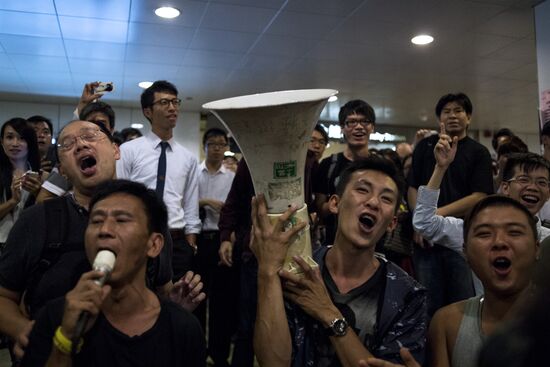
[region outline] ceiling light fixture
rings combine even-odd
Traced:
[[[328,98],[328,102],[334,102],[338,100],[338,97],[335,95],[332,96]]]
[[[153,83],[154,82],[146,81],[141,81],[143,82],[139,82],[138,85],[141,88],[146,89],[150,87]]]
[[[418,45],[426,45],[431,43],[435,40],[434,39],[433,37],[429,35],[424,34],[422,35],[418,35],[412,38],[411,41],[413,44]]]
[[[155,14],[160,17],[164,18],[171,19],[178,17],[180,15],[180,11],[177,9],[173,7],[160,7],[155,10]]]
[[[132,122],[131,127],[137,129],[141,129],[143,128],[143,124],[139,123],[133,123]]]

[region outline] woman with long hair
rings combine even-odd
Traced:
[[[40,155],[38,149],[37,139],[35,131],[25,119],[19,118],[12,118],[3,124],[0,130],[0,139],[2,147],[0,151],[0,252],[10,230],[22,209],[34,202],[34,198],[40,189],[41,181],[39,174],[40,168]]]

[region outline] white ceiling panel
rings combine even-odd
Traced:
[[[187,48],[192,40],[195,33],[195,28],[174,25],[160,24],[152,24],[132,22],[129,25],[129,33],[128,42],[134,44],[140,44],[171,47]]]
[[[532,9],[509,8],[509,9],[490,19],[486,22],[478,26],[476,30],[480,33],[490,34],[510,37],[519,38],[523,38],[533,34],[534,32],[534,25]]]
[[[243,57],[241,53],[234,53],[210,51],[196,50],[188,50],[183,61],[183,66],[196,66],[234,69],[241,61]]]
[[[0,33],[16,35],[36,36],[47,37],[60,37],[60,33],[57,19],[55,15],[29,13],[9,11],[2,11],[0,13]]]
[[[98,74],[121,75],[124,73],[124,65],[120,63],[114,63],[110,61],[85,58],[71,58],[69,61],[70,67],[72,72],[81,74],[84,73],[88,73],[91,77]],[[95,76],[92,80],[96,80]]]
[[[228,52],[246,52],[251,47],[258,36],[252,33],[222,31],[203,29],[199,29],[195,37],[190,45],[190,49],[201,50],[221,51]]]
[[[4,53],[0,53],[0,68],[6,69],[7,68],[13,68],[14,66],[8,54]]]
[[[323,38],[340,24],[345,19],[341,17],[296,12],[282,11],[266,32],[268,34],[299,37],[306,38],[319,39]]]
[[[175,77],[178,70],[178,66],[172,65],[162,65],[150,63],[126,62],[124,68],[124,76],[143,76],[145,80],[170,79]]]
[[[69,79],[70,75],[66,58],[62,57],[44,56],[32,56],[21,54],[12,54],[10,57],[15,68],[23,74],[26,74],[34,72],[40,72],[47,73],[52,72],[65,73]]]
[[[295,57],[302,56],[308,53],[311,48],[317,43],[309,39],[297,37],[281,36],[264,34],[255,45],[250,53],[255,54],[264,55],[291,56]]]
[[[264,0],[260,1],[256,0],[212,0],[209,2],[214,3],[231,4],[245,6],[254,6],[266,8],[271,9],[280,9],[284,4],[288,2],[288,0]]]
[[[241,32],[250,32],[261,33],[276,13],[276,9],[271,9],[255,7],[224,4],[210,4],[200,26],[203,28]]]
[[[0,3],[0,10],[8,10],[24,12],[42,13],[49,14],[55,14],[54,0],[27,0],[23,1],[19,0],[2,0]]]
[[[65,51],[62,40],[58,38],[35,37],[29,36],[18,36],[14,35],[0,34],[0,43],[5,51],[9,53],[50,56],[65,56]]]
[[[109,42],[116,43],[125,43],[127,39],[127,22],[93,18],[59,16],[59,21],[62,33],[64,38],[69,39],[89,41]]]
[[[289,0],[284,10],[291,11],[309,13],[338,16],[343,17],[348,15],[359,7],[366,0],[348,0],[344,1],[324,0]]]
[[[162,47],[143,45],[128,45],[126,51],[126,61],[136,62],[165,64],[174,65],[181,65],[187,50],[183,48],[166,47]]]
[[[114,1],[104,0],[80,0],[76,1],[72,0],[55,0],[55,5],[57,10],[57,14],[65,16],[82,17],[84,13],[86,17],[93,18],[123,21],[125,22],[129,20],[130,8],[130,4],[131,0],[118,0]]]
[[[85,58],[97,60],[124,61],[125,55],[126,45],[119,43],[99,42],[89,41],[65,40],[64,42],[68,57],[73,58],[79,58],[83,59]]]

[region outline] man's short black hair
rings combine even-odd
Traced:
[[[139,129],[130,127],[128,128],[124,128],[124,129],[120,131],[121,139],[122,137],[122,142],[127,142],[130,136],[135,136],[139,137],[143,136],[143,135]]]
[[[341,197],[343,194],[348,184],[353,173],[357,171],[370,170],[377,171],[387,175],[388,177],[394,181],[398,190],[398,195],[395,207],[395,213],[399,209],[402,199],[403,193],[405,186],[405,182],[403,177],[393,162],[383,157],[375,155],[370,155],[366,158],[355,161],[343,171],[339,178],[336,188],[336,194]]]
[[[491,143],[494,150],[497,151],[498,143],[498,139],[503,136],[512,137],[516,135],[509,129],[507,128],[501,128],[503,129],[499,129],[496,133],[494,133]]]
[[[26,120],[29,122],[33,125],[37,123],[44,122],[47,124],[50,131],[50,134],[53,134],[53,126],[51,120],[43,116],[39,115],[35,115],[30,117]]]
[[[101,101],[99,101],[90,103],[83,108],[79,116],[80,120],[87,121],[87,118],[92,114],[97,112],[105,114],[109,120],[110,130],[114,130],[115,124],[115,115],[114,111],[110,105],[106,103]]]
[[[154,93],[167,93],[172,94],[176,96],[178,95],[178,91],[176,87],[171,83],[167,81],[163,80],[159,80],[154,82],[151,86],[143,91],[141,95],[141,103],[142,109],[144,109],[152,106],[154,102]]]
[[[219,128],[210,128],[203,134],[203,138],[202,140],[203,146],[206,146],[206,143],[209,138],[219,136],[223,136],[227,144],[228,142],[228,138],[227,133],[223,130]]]
[[[159,199],[155,191],[146,187],[140,183],[127,180],[120,179],[116,180],[111,180],[98,185],[90,201],[89,207],[91,212],[96,203],[112,195],[120,193],[128,194],[137,198],[142,202],[148,222],[148,227],[149,233],[157,232],[158,233],[166,233],[167,229],[167,222],[168,218],[166,206],[163,200]]]
[[[533,215],[529,212],[527,208],[517,201],[509,197],[502,195],[488,195],[474,205],[465,218],[463,228],[463,235],[466,245],[468,241],[468,234],[471,227],[472,223],[482,210],[491,207],[512,207],[518,209],[525,215],[528,220],[529,228],[531,229],[535,242],[538,238],[538,234],[536,226],[536,220]]]
[[[369,121],[375,124],[376,120],[374,109],[366,102],[362,100],[351,100],[341,107],[339,113],[338,117],[340,125],[344,125],[345,121],[348,116],[352,114],[363,115]]]
[[[548,173],[548,177],[550,178],[550,162],[543,157],[534,153],[528,152],[526,153],[512,153],[507,156],[507,160],[505,165],[503,169],[502,180],[504,181],[508,181],[514,178],[514,174],[516,170],[516,168],[523,171],[527,174],[539,168],[546,169]]]
[[[471,116],[473,111],[473,106],[470,99],[467,95],[463,93],[458,93],[454,94],[450,93],[441,97],[438,102],[435,109],[436,115],[439,118],[444,107],[449,103],[454,102],[461,106],[464,110],[468,116]]]
[[[329,141],[329,137],[327,132],[324,127],[320,124],[319,123],[315,126],[314,130],[320,133],[325,141],[325,143],[328,143]]]
[[[550,121],[545,123],[542,130],[541,131],[541,136],[550,136]]]

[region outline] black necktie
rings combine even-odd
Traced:
[[[166,149],[169,145],[168,142],[162,141],[160,144],[161,148],[161,152],[158,164],[157,176],[156,191],[157,195],[161,200],[163,197],[163,193],[165,184],[166,166]]]

